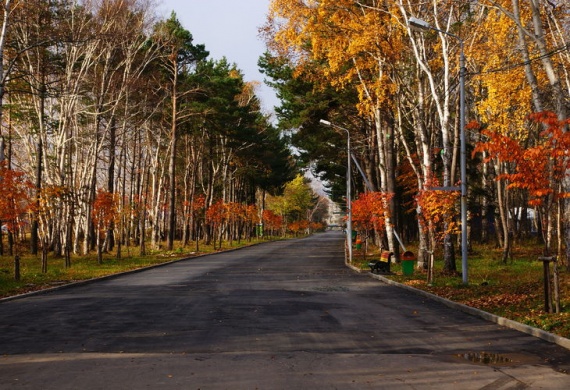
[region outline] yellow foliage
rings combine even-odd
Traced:
[[[296,68],[297,74],[311,75],[318,85],[329,85],[341,89],[351,86],[358,90],[360,102],[359,107],[363,114],[371,115],[380,105],[393,105],[392,96],[396,93],[397,87],[391,75],[391,70],[400,57],[404,43],[403,31],[390,12],[383,12],[378,8],[366,7],[351,0],[294,1],[289,0],[272,0],[269,15],[269,27],[265,30],[272,38],[270,44],[271,48],[290,59]],[[315,63],[319,63],[319,71],[315,72],[308,70],[315,67]]]
[[[474,38],[467,54],[478,67],[479,74],[472,78],[473,91],[475,95],[477,113],[483,122],[493,124],[493,128],[502,133],[518,139],[525,138],[527,131],[525,124],[528,113],[534,111],[532,104],[532,92],[527,80],[521,58],[517,28],[515,22],[495,6],[500,6],[512,13],[512,0],[502,0],[500,1],[483,1],[482,3],[488,5],[487,12],[475,30],[471,34]],[[520,2],[521,19],[525,25],[532,23],[532,15],[527,2]],[[542,90],[546,90],[548,81],[544,72],[537,68],[537,63],[533,70],[535,75]],[[530,56],[536,59],[538,52],[529,44]]]

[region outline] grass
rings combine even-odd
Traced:
[[[559,276],[561,313],[546,313],[545,306],[543,272],[543,263],[537,259],[541,254],[541,248],[530,246],[515,247],[513,258],[506,263],[500,261],[501,255],[500,250],[488,247],[480,247],[468,256],[468,284],[464,286],[461,274],[461,258],[457,262],[458,273],[446,275],[442,272],[443,266],[441,255],[436,255],[434,279],[432,284],[427,283],[427,272],[415,269],[413,275],[403,276],[400,264],[391,264],[392,275],[385,275],[390,279],[472,307],[476,308],[565,337],[570,339],[570,274],[563,265],[559,264]],[[363,269],[369,269],[367,262],[375,258],[373,254],[364,261],[357,251],[355,265]],[[550,264],[550,272],[553,273],[553,266]]]

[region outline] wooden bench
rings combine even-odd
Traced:
[[[377,273],[390,273],[390,264],[393,253],[388,251],[382,251],[381,253],[380,260],[374,260],[368,263],[372,273],[376,272]]]

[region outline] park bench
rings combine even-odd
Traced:
[[[382,251],[381,253],[380,260],[374,260],[368,263],[372,273],[376,272],[377,273],[390,273],[390,264],[393,253],[388,251]]]

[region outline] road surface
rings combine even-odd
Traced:
[[[0,302],[0,389],[389,389],[570,389],[570,352],[564,348],[452,309],[440,303],[354,272],[343,264],[343,234],[330,232],[303,239],[268,243],[238,250],[181,261],[169,265],[42,294]]]

